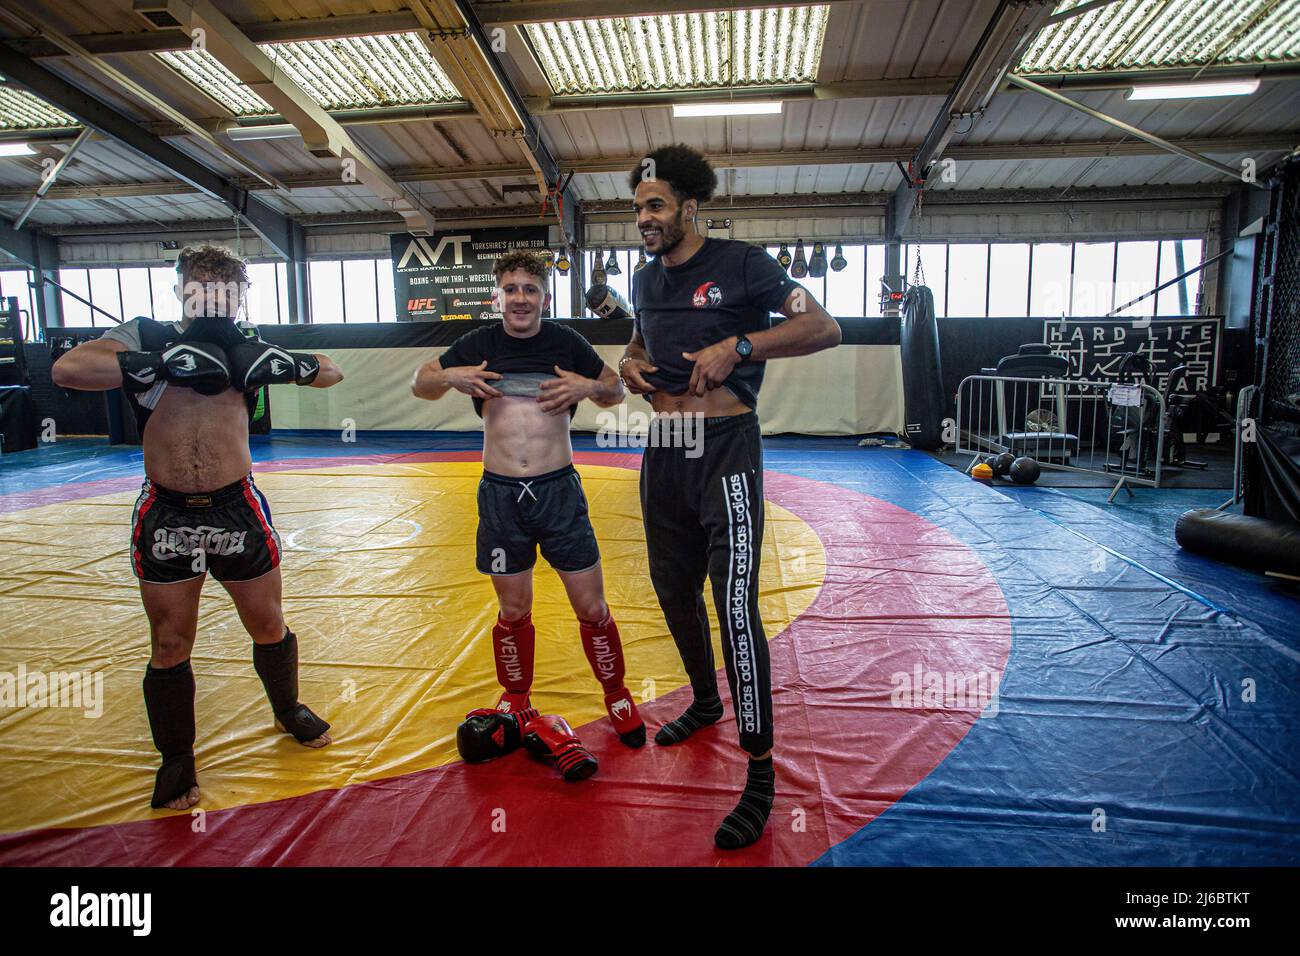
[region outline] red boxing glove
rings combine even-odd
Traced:
[[[588,778],[596,772],[598,766],[594,757],[581,743],[565,720],[560,716],[549,715],[532,718],[523,728],[523,745],[535,755],[555,758],[557,768],[567,782],[576,782]]]

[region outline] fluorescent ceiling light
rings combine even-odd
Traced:
[[[235,141],[249,141],[283,139],[298,137],[302,134],[291,124],[275,124],[273,125],[238,126],[229,128],[226,132],[228,138]]]
[[[782,101],[744,100],[740,101],[722,102],[673,103],[673,117],[692,117],[777,114],[782,113]]]
[[[0,142],[0,156],[14,156],[35,155],[35,151],[25,142]]]
[[[1254,94],[1258,89],[1261,82],[1257,79],[1244,80],[1202,81],[1153,85],[1135,86],[1128,92],[1127,99],[1134,100],[1180,99]]]

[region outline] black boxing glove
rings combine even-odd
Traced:
[[[309,385],[320,371],[320,365],[315,355],[308,353],[294,353],[263,342],[245,341],[229,347],[227,351],[230,361],[232,386],[241,391],[251,392],[271,384],[288,384]]]
[[[226,353],[218,346],[204,342],[187,342],[169,346],[161,351],[147,352],[126,351],[117,353],[119,365],[122,371],[123,389],[131,394],[150,390],[159,380],[189,388],[203,395],[211,396],[219,394],[231,385],[230,370]]]
[[[505,755],[519,748],[522,741],[523,727],[538,714],[537,710],[531,708],[511,713],[503,713],[494,709],[482,708],[470,712],[457,729],[457,748],[462,758],[469,763],[481,762]]]

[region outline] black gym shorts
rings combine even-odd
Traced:
[[[209,572],[219,581],[241,582],[258,578],[280,565],[281,543],[272,525],[269,506],[250,476],[216,491],[205,493],[177,493],[146,479],[134,510],[132,525],[132,564],[135,575],[143,581],[158,584],[180,583]]]
[[[530,570],[534,565],[539,544],[543,558],[557,571],[570,573],[588,570],[599,562],[600,556],[579,475],[572,464],[552,472],[527,478],[514,478],[485,471],[478,488],[477,570],[484,574],[511,575]]]

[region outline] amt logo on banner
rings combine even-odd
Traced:
[[[439,261],[448,245],[454,248],[454,265],[459,266],[464,264],[463,246],[469,243],[471,238],[469,235],[449,235],[441,238],[435,248],[431,248],[426,238],[418,237],[411,240],[396,267],[399,271],[407,268],[412,256],[417,259],[419,265],[410,268],[432,267]]]

